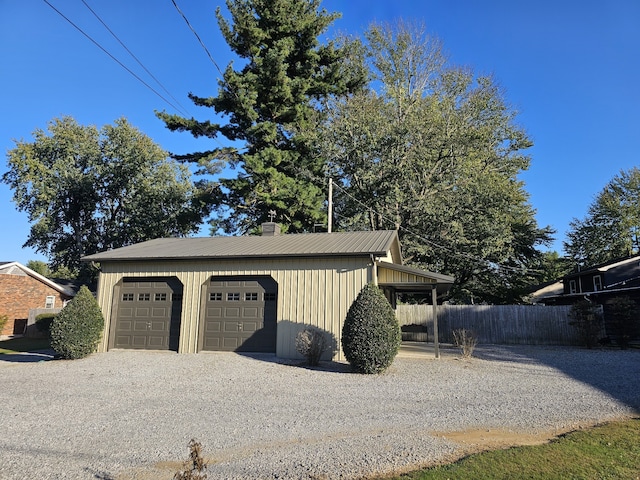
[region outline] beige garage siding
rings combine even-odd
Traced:
[[[370,259],[365,257],[327,257],[310,259],[221,260],[207,261],[103,262],[98,289],[98,299],[105,317],[105,333],[111,328],[114,285],[124,277],[175,276],[183,283],[183,305],[179,349],[179,353],[193,353],[197,351],[197,338],[200,320],[202,287],[212,275],[269,275],[278,283],[277,317],[278,321],[276,354],[283,358],[296,358],[295,341],[296,333],[306,325],[312,325],[332,334],[336,342],[336,358],[342,358],[340,339],[342,325],[348,309],[363,286],[372,279],[372,268]],[[100,351],[108,350],[108,335],[103,335]]]

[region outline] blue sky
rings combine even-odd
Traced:
[[[477,73],[493,75],[518,113],[518,123],[526,129],[533,142],[531,168],[521,176],[540,225],[557,229],[555,249],[560,251],[571,218],[583,218],[594,197],[615,174],[638,165],[637,142],[640,132],[640,3],[636,0],[581,1],[573,0],[505,1],[444,0],[323,0],[323,8],[343,13],[328,35],[337,31],[359,35],[371,22],[422,21],[430,33],[440,39],[453,64],[469,66]],[[0,104],[3,112],[0,118],[0,173],[6,171],[6,152],[15,146],[14,140],[30,140],[34,128],[45,128],[52,118],[71,114],[79,123],[103,126],[123,116],[168,151],[179,153],[208,148],[207,140],[195,140],[188,134],[170,133],[154,115],[154,110],[175,110],[127,72],[41,0],[0,0]],[[201,96],[216,95],[219,73],[170,0],[85,0],[187,111],[201,119],[211,118],[211,110],[195,108],[185,96],[189,91]],[[47,260],[33,250],[22,248],[30,227],[25,213],[15,211],[10,188],[0,183],[0,261]],[[119,45],[80,0],[48,0],[159,93],[175,103]],[[222,70],[233,57],[218,30],[214,14],[217,5],[225,10],[224,1],[176,0]]]

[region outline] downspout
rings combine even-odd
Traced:
[[[432,312],[433,316],[434,336],[434,350],[435,358],[438,359],[440,358],[439,345],[438,319],[437,316],[437,282],[432,289]]]

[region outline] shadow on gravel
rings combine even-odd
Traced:
[[[332,361],[320,361],[319,366],[309,366],[304,360],[287,359],[279,358],[272,354],[250,353],[238,352],[236,354],[249,358],[260,361],[310,370],[313,371],[322,371],[338,373],[354,373],[348,363],[344,363]]]
[[[19,363],[34,363],[53,360],[55,359],[55,352],[52,350],[47,350],[45,351],[23,352],[19,353],[9,354],[0,354],[0,363],[4,362]]]
[[[473,354],[476,358],[488,361],[512,362],[516,364],[537,364],[549,366],[576,380],[589,385],[602,391],[640,413],[640,349],[621,350],[604,348],[591,350],[578,347],[513,346],[490,345],[492,346],[478,346]]]

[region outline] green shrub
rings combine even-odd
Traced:
[[[348,311],[342,331],[342,347],[346,358],[356,372],[363,373],[379,373],[385,371],[391,364],[399,349],[401,340],[401,331],[393,309],[383,294],[377,286],[370,284],[364,287]]]
[[[51,340],[51,346],[62,358],[69,359],[83,358],[96,350],[104,325],[104,320],[99,305],[87,287],[83,285],[74,299],[56,316],[50,328]]]
[[[603,330],[603,318],[600,306],[586,300],[581,300],[572,305],[569,315],[571,321],[568,323],[576,328],[583,344],[588,348],[592,348],[596,345],[601,333]]]
[[[53,321],[57,314],[53,313],[43,313],[35,316],[35,322],[36,328],[39,332],[44,333],[48,335],[50,334],[50,328]]]

